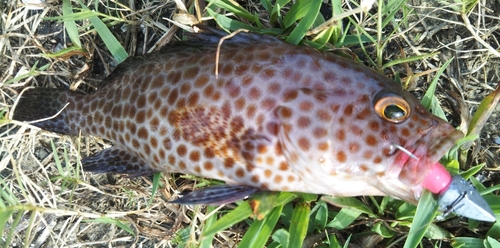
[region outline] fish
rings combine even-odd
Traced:
[[[278,191],[311,193],[337,196],[386,195],[416,204],[425,188],[439,195],[441,209],[479,220],[496,221],[490,207],[473,187],[460,176],[452,177],[438,161],[464,134],[426,110],[416,98],[392,80],[369,68],[337,55],[308,47],[289,44],[275,37],[253,33],[238,33],[230,37],[223,31],[202,26],[199,33],[189,35],[190,39],[169,45],[156,52],[128,58],[103,80],[101,88],[92,94],[84,94],[64,89],[32,88],[23,92],[13,112],[13,120],[29,122],[40,129],[67,135],[92,135],[112,141],[115,145],[81,160],[84,170],[89,172],[127,174],[131,176],[147,175],[156,172],[182,173],[224,181],[224,185],[210,187],[193,192],[172,202],[182,204],[223,204],[242,199],[258,191]]]

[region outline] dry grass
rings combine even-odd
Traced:
[[[177,231],[188,226],[198,232],[202,221],[207,214],[203,208],[190,209],[166,203],[178,192],[174,180],[167,173],[161,177],[162,186],[150,204],[152,179],[144,177],[132,179],[115,176],[81,173],[64,163],[77,164],[81,157],[110,146],[108,142],[95,137],[67,137],[45,132],[16,121],[0,121],[0,175],[6,186],[24,207],[19,209],[37,211],[19,211],[19,224],[12,227],[15,215],[8,221],[7,228],[16,228],[11,245],[17,247],[28,243],[35,247],[169,247],[174,246]],[[410,20],[406,29],[398,30],[398,35],[390,44],[385,54],[387,60],[398,58],[403,48],[406,56],[441,51],[439,55],[412,65],[393,69],[404,75],[423,74],[410,84],[410,89],[417,95],[422,95],[433,74],[428,72],[440,67],[445,60],[455,57],[440,85],[438,96],[454,124],[464,130],[479,102],[494,88],[499,80],[500,59],[498,54],[500,31],[500,2],[480,4],[466,18],[449,5],[414,0],[409,2],[418,14]],[[0,2],[0,72],[0,110],[10,110],[22,89],[27,86],[60,87],[89,92],[97,90],[101,79],[111,72],[116,64],[95,33],[86,29],[89,21],[79,21],[81,43],[87,54],[72,54],[54,58],[43,56],[62,50],[70,43],[60,22],[47,21],[42,18],[62,15],[59,3],[51,1],[42,4],[38,10],[19,1]],[[142,54],[153,50],[174,38],[176,30],[165,18],[171,19],[175,4],[171,1],[142,0],[144,2],[131,1],[120,4],[109,2],[110,12],[128,21],[110,28],[130,54]],[[500,111],[495,111],[481,134],[481,142],[475,146],[466,165],[487,162],[487,169],[481,173],[487,185],[498,184],[500,180],[497,171],[500,167],[500,145],[493,140],[500,137]],[[235,245],[246,229],[243,224],[217,236],[215,246],[230,247]],[[117,219],[130,226],[135,236],[114,224],[86,222],[97,217],[106,220]],[[63,160],[62,173],[57,167],[50,141],[55,144],[58,157]],[[448,228],[458,235],[470,235],[450,222]],[[255,12],[259,5],[259,1],[249,1],[249,11]],[[65,149],[69,160],[64,162]],[[29,240],[24,240],[29,232]],[[386,71],[390,75],[395,71]]]

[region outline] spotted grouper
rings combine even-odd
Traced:
[[[206,188],[179,199],[176,203],[195,204],[220,204],[242,199],[258,190],[301,192],[339,196],[388,195],[416,204],[424,188],[440,195],[439,207],[472,218],[488,221],[496,220],[489,206],[473,187],[459,176],[452,177],[438,161],[463,134],[444,121],[428,112],[419,101],[395,82],[366,67],[332,54],[307,47],[288,44],[275,37],[250,33],[240,33],[217,44],[227,33],[205,27],[199,34],[192,34],[190,40],[176,43],[154,53],[129,58],[103,81],[103,87],[93,94],[83,94],[61,89],[36,88],[25,90],[13,112],[13,120],[34,121],[33,125],[45,130],[68,135],[93,135],[112,141],[115,145],[82,160],[83,168],[91,172],[143,175],[158,171],[190,174],[225,181],[226,185]]]

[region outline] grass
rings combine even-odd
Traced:
[[[346,247],[351,243],[362,246],[405,247],[429,246],[442,247],[497,247],[500,236],[500,224],[487,224],[453,218],[435,222],[435,204],[431,194],[425,194],[417,207],[389,197],[371,197],[349,198],[288,193],[259,194],[246,201],[221,208],[174,206],[166,202],[184,188],[214,183],[209,180],[187,177],[183,185],[176,185],[177,176],[156,174],[154,178],[128,179],[81,173],[78,164],[82,153],[87,155],[109,146],[108,142],[92,137],[69,138],[29,129],[27,125],[10,121],[7,113],[21,89],[28,85],[65,87],[82,91],[94,91],[98,80],[90,68],[92,64],[106,72],[129,55],[124,51],[149,52],[172,38],[176,30],[166,18],[179,22],[196,20],[198,14],[205,20],[210,20],[228,32],[243,29],[279,36],[288,42],[328,50],[341,50],[358,55],[356,59],[391,77],[422,97],[423,103],[439,116],[449,119],[469,136],[461,142],[470,147],[475,137],[482,137],[469,149],[462,150],[458,145],[444,158],[450,170],[466,169],[464,173],[482,191],[496,213],[500,213],[499,199],[494,193],[500,186],[494,175],[495,162],[480,154],[490,153],[498,157],[498,147],[487,139],[492,134],[499,134],[495,124],[500,116],[494,110],[500,94],[494,90],[498,60],[495,41],[491,35],[498,30],[498,14],[488,12],[476,1],[440,3],[426,9],[410,5],[404,0],[378,1],[374,6],[334,0],[322,5],[320,1],[261,0],[248,2],[244,6],[229,0],[209,0],[201,13],[194,13],[196,6],[184,6],[185,12],[171,16],[173,5],[144,0],[139,10],[128,3],[105,2],[109,7],[93,1],[85,2],[64,0],[61,6],[34,12],[16,5],[1,3],[2,33],[0,40],[0,70],[6,72],[0,79],[2,99],[0,127],[0,230],[3,234],[0,246],[25,246],[43,244],[55,247],[84,246],[209,247],[213,246],[272,247]],[[454,104],[466,112],[456,112],[456,107],[442,104],[451,101],[447,94],[463,95],[469,102],[455,100]],[[48,30],[48,23],[63,22],[67,33]],[[461,30],[460,44],[444,38],[456,36],[452,29]],[[452,71],[466,66],[467,70],[461,74]],[[467,116],[469,109],[476,110],[473,119]],[[441,22],[454,28],[442,29]],[[474,49],[481,43],[482,49]],[[136,32],[141,27],[141,36]],[[326,5],[330,9],[321,11]]]

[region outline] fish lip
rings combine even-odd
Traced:
[[[431,155],[428,155],[425,162],[432,166],[442,158],[455,144],[458,140],[464,137],[464,134],[460,131],[454,128],[451,132],[447,132],[447,130],[441,130],[443,129],[447,129],[448,124],[442,128],[437,128],[433,130],[433,134],[429,136],[431,138],[437,136],[441,136],[442,138],[437,140],[427,149],[428,153],[427,154],[431,153]],[[448,133],[448,135],[442,135]]]

